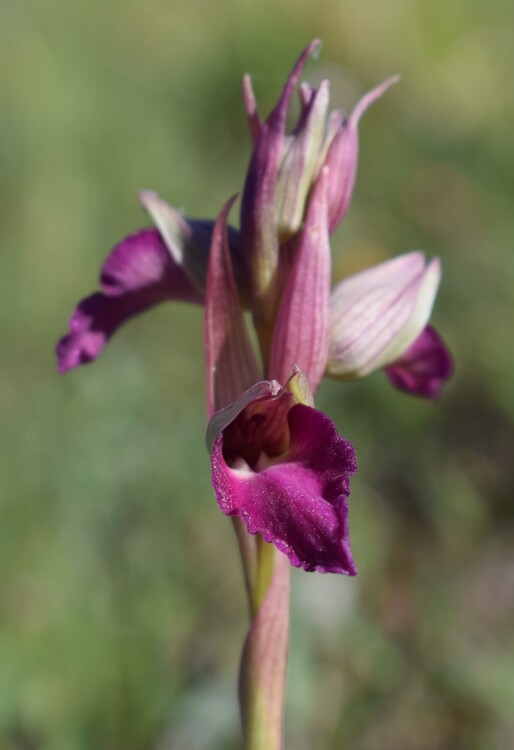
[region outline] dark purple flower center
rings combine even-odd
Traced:
[[[242,460],[253,470],[258,471],[288,450],[291,440],[287,414],[294,404],[292,393],[284,392],[277,396],[255,402],[243,410],[229,426],[223,431],[223,454],[227,464],[232,466]]]

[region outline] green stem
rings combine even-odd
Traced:
[[[275,564],[276,551],[274,547],[266,542],[259,534],[256,538],[256,545],[257,555],[255,573],[254,584],[250,592],[250,609],[252,620],[254,619],[263,603],[269,588]]]
[[[238,541],[241,557],[245,584],[245,588],[250,605],[250,612],[253,617],[252,602],[252,593],[256,583],[258,559],[257,540],[254,536],[249,535],[243,522],[239,517],[233,515],[232,519],[233,525]]]
[[[283,727],[289,627],[290,564],[286,557],[258,537],[257,575],[250,599],[252,621],[242,654],[239,686],[244,750],[281,750],[283,746]]]

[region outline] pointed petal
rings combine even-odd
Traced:
[[[252,289],[252,307],[255,320],[259,322],[271,322],[276,312],[277,291],[278,241],[275,216],[275,200],[278,171],[283,152],[287,113],[292,95],[307,59],[320,43],[316,40],[303,51],[296,63],[287,81],[277,105],[261,128],[253,153],[246,178],[241,205],[241,227],[244,253],[250,269]]]
[[[327,375],[342,379],[350,379],[367,375],[374,370],[394,362],[415,340],[427,324],[440,281],[440,261],[434,258],[425,269],[423,253],[413,252],[378,265],[366,271],[343,280],[334,290],[332,296],[332,332]]]
[[[432,399],[438,399],[446,382],[452,376],[454,367],[452,357],[441,336],[433,327],[427,326],[416,340],[402,356],[385,369],[391,383],[397,388],[410,394]]]
[[[259,136],[261,128],[261,123],[257,108],[256,100],[250,76],[247,74],[243,76],[243,100],[248,122],[252,143],[255,144]]]
[[[394,85],[400,80],[400,76],[394,75],[389,78],[365,94],[359,101],[350,115],[349,122],[356,128],[362,116],[371,105],[386,93],[389,88]]]
[[[142,191],[139,195],[139,200],[154,222],[175,261],[185,272],[200,292],[205,292],[209,253],[215,221],[188,219],[182,213],[162,200],[157,193],[150,191]],[[237,285],[242,298],[247,302],[248,298],[247,277],[240,236],[238,231],[232,227],[228,227],[228,238],[231,257]]]
[[[251,385],[260,379],[260,374],[251,343],[249,339],[232,267],[227,238],[227,216],[235,199],[235,195],[223,209],[215,225],[211,244],[207,282],[205,308],[205,336],[207,407],[209,418],[216,411],[232,402]]]
[[[318,158],[317,172],[319,172],[326,161],[327,155],[330,147],[344,125],[345,121],[344,113],[340,110],[333,110],[329,115],[327,119],[326,131],[324,140]]]
[[[216,439],[212,453],[212,481],[221,510],[226,514],[240,516],[251,534],[258,533],[287,555],[293,565],[309,571],[332,572],[353,575],[357,572],[351,555],[348,531],[348,497],[350,489],[350,477],[356,470],[355,452],[350,443],[338,434],[332,421],[323,413],[302,404],[296,404],[287,414],[291,439],[290,448],[280,461],[256,473],[243,466],[237,468],[228,466],[223,453],[223,433]]]
[[[358,122],[368,107],[386,92],[399,78],[395,76],[388,79],[362,97],[355,107],[349,118],[342,126],[339,132],[333,140],[329,148],[325,164],[330,167],[329,202],[329,220],[330,234],[332,234],[345,216],[349,208],[356,178],[358,155]]]
[[[294,263],[282,299],[273,336],[270,365],[270,377],[275,378],[280,382],[285,382],[294,365],[298,365],[308,379],[311,389],[315,393],[325,371],[330,343],[330,250],[327,217],[327,192],[328,170],[324,168],[317,181],[309,204],[305,226],[299,236]]]
[[[60,340],[57,346],[58,369],[61,373],[96,359],[111,336],[129,318],[144,311],[158,303],[170,299],[200,303],[203,299],[181,268],[176,264],[157,231],[153,229],[144,229],[126,238],[113,249],[102,268],[101,282],[104,292],[99,292],[81,301],[70,320],[69,333]]]
[[[307,196],[319,172],[319,156],[325,136],[329,102],[329,80],[324,80],[312,93],[308,102],[305,106],[299,122],[292,135],[287,138],[287,146],[281,161],[276,190],[276,206],[277,230],[281,243],[297,232],[304,218]]]
[[[316,88],[307,83],[301,83],[299,88],[301,105],[302,107],[302,114],[305,114],[311,103],[316,92]]]

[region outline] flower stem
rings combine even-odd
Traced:
[[[289,627],[290,564],[286,557],[258,537],[257,575],[250,602],[252,621],[243,650],[240,672],[239,689],[242,725],[245,750],[280,750],[283,746],[283,722]]]

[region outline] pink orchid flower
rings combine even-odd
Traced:
[[[332,420],[314,408],[313,396],[325,369],[329,351],[330,281],[330,250],[328,239],[327,183],[329,170],[324,170],[317,182],[301,236],[289,282],[284,293],[273,337],[271,361],[267,372],[261,371],[249,339],[232,267],[226,230],[227,206],[220,216],[214,232],[209,262],[205,316],[206,377],[210,420],[207,440],[212,462],[212,482],[221,509],[225,514],[240,516],[251,534],[259,534],[287,555],[292,564],[308,570],[355,574],[348,536],[348,512],[349,478],[356,470],[355,453],[350,443],[338,434]],[[263,380],[263,375],[277,379]]]
[[[441,278],[441,267],[438,259],[433,259],[426,267],[423,252],[411,252],[344,279],[333,289],[331,303],[331,343],[327,374],[335,379],[348,380],[363,377],[380,368],[384,368],[391,382],[398,388],[412,394],[432,398],[438,397],[446,380],[451,376],[453,368],[452,359],[439,334],[427,325]]]
[[[210,446],[213,452],[213,482],[222,511],[241,516],[252,534],[257,532],[287,554],[293,564],[310,569],[355,573],[349,550],[346,514],[349,475],[356,469],[352,451],[327,417],[314,410],[312,398],[325,374],[343,380],[364,376],[382,367],[395,387],[430,398],[438,395],[453,366],[441,338],[427,325],[441,276],[438,259],[426,266],[421,252],[409,253],[343,280],[330,293],[330,236],[348,209],[355,180],[358,148],[357,125],[362,114],[396,79],[390,79],[363,97],[348,119],[336,111],[329,115],[328,80],[315,89],[303,84],[300,90],[302,109],[293,133],[285,134],[286,118],[291,99],[307,57],[319,46],[316,40],[300,55],[275,108],[264,123],[259,118],[249,77],[244,78],[244,99],[254,147],[243,194],[240,231],[226,227],[227,207],[217,221],[189,220],[149,190],[140,195],[141,201],[158,228],[141,230],[114,247],[101,272],[102,290],[80,302],[71,320],[69,333],[58,343],[57,356],[61,373],[96,358],[111,335],[128,319],[162,301],[173,300],[205,304],[209,417],[216,421],[215,411],[229,409]],[[250,306],[260,345],[262,365],[250,346],[241,306]],[[324,435],[327,456],[336,456],[341,474],[325,486],[324,476],[334,476],[335,466],[323,462],[317,450],[321,440],[308,441],[309,433]],[[276,499],[267,516],[261,499],[270,491],[272,478]],[[290,470],[309,492],[302,496],[294,493]],[[301,399],[291,386],[302,377]],[[247,499],[229,498],[231,488]],[[319,479],[307,480],[318,465]],[[248,394],[257,394],[255,403],[248,400]],[[270,443],[270,424],[276,433]]]

